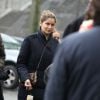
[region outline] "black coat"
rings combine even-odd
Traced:
[[[24,80],[29,79],[29,74],[27,73],[30,73],[36,70],[37,67],[40,60],[41,55],[43,53],[42,59],[41,60],[40,65],[39,63],[38,74],[38,81],[36,85],[36,87],[43,88],[45,87],[43,78],[44,74],[44,70],[48,67],[49,64],[51,64],[55,53],[58,42],[50,36],[48,40],[46,40],[46,39],[43,34],[44,33],[41,33],[40,31],[35,34],[27,37],[24,41],[21,48],[18,58],[17,63],[17,67],[19,75],[21,79],[21,81],[26,81]],[[45,47],[44,54],[43,51],[43,50]]]
[[[70,36],[66,37],[59,48],[58,53],[57,53],[54,61],[54,65],[52,69],[51,68],[50,79],[48,82],[46,90],[45,99],[43,100],[100,100],[100,26],[97,27],[92,29],[92,30],[84,32],[85,33],[77,33]]]
[[[8,77],[9,79],[8,74],[6,71],[4,71],[5,58],[5,52],[4,47],[1,36],[0,34],[0,80],[6,80]]]
[[[0,82],[2,80],[6,80],[8,78],[8,74],[3,71],[4,66],[5,58],[4,45],[3,46],[1,35],[0,36]],[[0,100],[4,100],[3,95],[3,93],[1,83],[0,84]]]
[[[68,25],[65,29],[63,35],[63,39],[65,36],[69,36],[67,35],[74,33],[72,32],[76,32],[80,29],[79,28],[82,23],[84,19],[84,15],[82,16],[81,16],[69,24]]]

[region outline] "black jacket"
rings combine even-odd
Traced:
[[[5,52],[4,47],[1,36],[0,34],[0,80],[7,80],[5,79],[9,78],[8,75],[9,73],[8,74],[5,70],[4,72],[5,59]]]
[[[21,79],[21,81],[26,81],[24,80],[29,79],[29,75],[28,73],[35,71],[38,65],[42,52],[43,53],[42,60],[41,61],[39,65],[38,72],[38,81],[36,85],[38,85],[35,87],[44,88],[45,85],[44,84],[43,75],[44,77],[44,70],[49,66],[47,65],[51,64],[55,53],[58,42],[50,36],[48,40],[47,41],[42,32],[40,31],[35,34],[27,37],[24,41],[21,48],[18,58],[17,63],[17,67],[19,75]],[[45,47],[44,54],[43,51],[43,50]]]
[[[82,23],[84,19],[84,15],[82,16],[81,16],[74,21],[69,24],[68,25],[65,29],[63,35],[63,39],[65,36],[69,36],[67,35],[74,33],[72,32],[77,32],[78,31],[80,26]]]
[[[50,74],[51,74],[49,82],[48,82],[45,96],[45,100],[100,100],[100,43],[100,26],[97,27],[92,29],[92,30],[84,32],[85,33],[77,33],[73,35],[66,37],[64,41],[62,43],[56,56],[54,61],[54,65]]]
[[[5,57],[5,52],[4,47],[1,36],[0,34],[0,68],[4,67]]]

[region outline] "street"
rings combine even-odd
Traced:
[[[8,90],[4,89],[3,92],[4,96],[4,100],[17,100],[17,92],[18,94],[17,89],[12,90]]]

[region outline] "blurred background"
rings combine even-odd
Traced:
[[[62,33],[67,25],[76,18],[84,13],[85,8],[87,5],[88,0],[0,0],[0,32],[15,36],[24,37],[25,37],[33,32],[37,30],[38,24],[38,20],[40,12],[44,10],[44,9],[48,9],[53,11],[56,15],[58,20],[57,21],[57,29]]]

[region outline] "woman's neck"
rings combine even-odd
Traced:
[[[44,35],[47,41],[49,39],[50,35],[45,35],[44,33]]]

